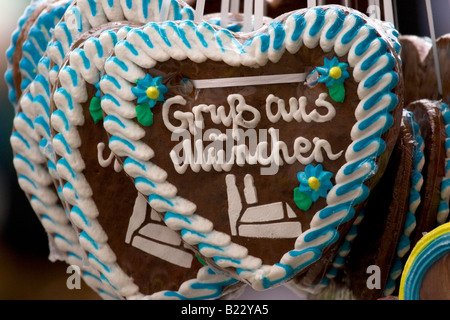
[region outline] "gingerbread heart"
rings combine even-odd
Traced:
[[[137,190],[145,196],[153,209],[160,213],[169,227],[179,232],[186,243],[194,247],[206,262],[262,290],[284,282],[314,265],[323,269],[338,247],[385,168],[398,134],[401,113],[402,91],[400,71],[397,55],[387,39],[362,14],[337,6],[292,11],[252,34],[235,34],[206,23],[181,22],[149,23],[144,27],[131,30],[125,39],[116,45],[112,57],[107,60],[100,87],[103,94],[101,106],[106,115],[104,126],[110,136],[109,147],[120,158],[125,170],[133,179]]]
[[[56,168],[61,181],[61,188],[73,222],[80,229],[80,242],[88,253],[90,263],[98,268],[103,277],[116,287],[119,295],[126,298],[157,299],[213,299],[235,296],[244,285],[225,275],[215,272],[201,263],[192,251],[185,247],[179,235],[165,225],[155,211],[151,209],[144,197],[135,190],[131,181],[122,170],[121,166],[105,145],[108,141],[101,119],[96,118],[95,102],[100,103],[97,79],[89,76],[101,73],[102,62],[114,45],[131,27],[130,22],[122,23],[115,22],[99,26],[82,35],[71,47],[71,51],[61,66],[54,86],[53,103],[51,112],[53,144],[56,155]],[[74,98],[78,106],[73,110],[68,109],[67,97],[71,96],[73,80],[83,89]],[[73,112],[77,112],[76,122],[73,116]]]
[[[36,116],[37,111],[33,96],[27,87],[18,101],[13,124],[13,132],[10,139],[13,152],[13,162],[18,178],[19,185],[28,198],[31,206],[48,236],[50,253],[49,260],[54,261],[59,260],[65,262],[79,272],[85,283],[101,297],[105,299],[118,298],[112,287],[101,279],[101,274],[93,267],[85,263],[86,252],[79,243],[77,234],[65,210],[65,204],[61,199],[56,181],[59,181],[54,160],[46,145],[41,143],[50,137],[45,134],[41,136],[42,131],[49,133],[48,121],[43,121],[43,115]],[[35,88],[38,96],[42,93],[39,88]],[[40,87],[45,93],[49,88]],[[44,114],[50,110],[43,109]]]
[[[45,55],[44,51],[50,38],[51,31],[68,6],[69,1],[33,1],[26,9],[12,38],[12,43],[7,53],[9,67],[5,75],[9,88],[9,97],[15,108],[15,115],[13,123],[13,130],[10,140],[13,153],[13,162],[18,178],[19,185],[28,198],[31,206],[48,236],[50,254],[49,259],[53,261],[60,260],[65,262],[79,272],[85,283],[101,296],[106,299],[114,297],[112,288],[100,280],[100,274],[93,268],[83,263],[85,255],[83,250],[78,241],[77,233],[67,216],[63,202],[60,198],[57,186],[54,182],[60,180],[55,171],[54,158],[48,147],[49,132],[48,117],[49,110],[48,87],[47,83],[43,76],[46,72],[43,64],[38,64],[39,59]]]
[[[450,33],[439,37],[436,41],[436,50],[438,59],[440,76],[442,87],[442,95],[440,95],[437,74],[432,43],[430,38],[408,35],[403,35],[399,37],[399,41],[404,49],[401,54],[403,62],[402,68],[404,73],[405,85],[405,105],[421,99],[437,100],[442,99],[448,104],[450,103],[450,82],[446,76],[450,67],[449,63]]]
[[[343,281],[350,289],[355,299],[370,300],[375,300],[391,294],[396,288],[396,281],[403,268],[398,255],[400,251],[402,258],[409,250],[409,237],[415,221],[415,215],[409,204],[416,202],[421,185],[421,178],[413,175],[421,172],[414,166],[418,163],[413,151],[418,144],[414,127],[407,122],[408,112],[405,116],[397,146],[391,157],[388,167],[383,177],[369,198],[367,205],[364,210],[364,217],[358,228],[358,234],[351,244],[351,249],[344,266]],[[371,270],[369,266],[377,266],[380,272],[379,285],[375,287],[366,285],[370,274],[367,270]]]
[[[418,209],[417,215],[417,225],[412,236],[412,245],[415,245],[423,235],[425,233],[446,222],[449,215],[449,202],[450,196],[448,188],[450,175],[450,169],[448,166],[449,157],[448,142],[449,137],[448,126],[450,120],[448,106],[440,101],[433,101],[426,99],[422,99],[409,104],[406,108],[414,114],[425,142],[424,155],[425,159],[425,163],[423,171],[424,184],[421,193],[422,200]]]

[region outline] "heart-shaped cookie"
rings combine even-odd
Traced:
[[[389,291],[395,290],[395,280],[390,284],[391,271],[396,261],[397,247],[399,243],[403,246],[403,238],[406,220],[410,208],[411,192],[417,191],[412,184],[415,161],[414,156],[414,149],[417,143],[414,134],[414,128],[407,123],[405,118],[396,148],[392,155],[386,171],[379,183],[370,196],[364,211],[364,218],[358,228],[358,234],[352,243],[350,252],[344,265],[344,277],[343,281],[350,289],[356,299],[373,300],[383,297],[388,286]],[[374,271],[370,268],[374,266],[379,269],[379,277],[376,281],[369,279]],[[408,241],[409,236],[405,236],[404,241]]]
[[[426,99],[422,99],[409,104],[406,108],[413,113],[420,128],[425,145],[424,151],[425,163],[423,170],[424,185],[421,191],[421,196],[422,200],[417,212],[417,225],[412,236],[412,245],[416,244],[426,231],[428,232],[447,221],[449,213],[449,202],[450,196],[448,188],[450,173],[448,165],[449,158],[448,143],[448,138],[449,110],[446,104],[439,101],[433,101]]]
[[[9,99],[15,105],[21,97],[23,91],[27,88],[37,75],[37,65],[40,59],[45,53],[46,47],[52,36],[52,31],[56,24],[61,18],[70,4],[72,0],[59,0],[55,1],[41,0],[33,0],[27,7],[18,22],[18,26],[12,36],[11,44],[7,51],[6,55],[8,64],[8,69],[5,74],[5,78],[9,89]]]
[[[414,36],[415,35],[403,35],[399,37],[399,41],[404,49],[401,54],[403,63],[402,67],[404,75],[405,85],[405,105],[421,99],[437,100],[442,99],[448,104],[450,103],[450,82],[446,76],[450,68],[449,60],[450,56],[450,33],[439,37],[436,41],[436,50],[438,59],[441,83],[442,83],[442,95],[440,94],[434,57],[433,46],[430,38]]]
[[[43,76],[46,72],[42,64],[38,65],[39,59],[43,56],[53,28],[68,7],[69,1],[32,1],[19,21],[17,29],[12,36],[12,43],[7,53],[7,58],[9,66],[5,76],[9,89],[9,97],[15,108],[15,115],[13,123],[13,131],[10,138],[13,155],[13,162],[18,178],[19,185],[28,198],[31,206],[43,226],[48,237],[50,254],[49,259],[53,261],[60,260],[72,266],[92,289],[105,299],[113,297],[114,293],[110,286],[101,281],[99,273],[93,268],[83,263],[84,252],[78,241],[76,232],[67,216],[63,202],[59,199],[57,186],[54,182],[60,180],[55,171],[54,159],[46,142],[49,138],[48,115],[49,111],[48,86]]]
[[[252,34],[235,34],[206,23],[179,22],[153,23],[130,31],[126,39],[115,46],[113,55],[105,64],[105,74],[101,79],[102,108],[107,115],[104,125],[110,136],[109,147],[123,161],[124,169],[134,180],[137,190],[145,196],[153,209],[160,213],[169,227],[180,232],[184,241],[195,248],[205,261],[261,290],[282,283],[315,264],[321,270],[332,257],[385,168],[397,137],[401,114],[402,90],[399,65],[396,52],[381,32],[359,13],[336,6],[293,11]]]
[[[230,277],[216,272],[200,263],[193,252],[184,247],[180,235],[165,226],[160,217],[147,203],[144,197],[135,190],[131,181],[122,170],[121,166],[105,145],[108,141],[101,118],[97,118],[100,101],[98,86],[98,75],[102,72],[103,62],[115,44],[131,28],[132,24],[115,22],[99,26],[82,35],[71,47],[71,51],[61,66],[54,87],[52,114],[51,118],[53,145],[57,157],[56,168],[61,181],[61,187],[73,222],[80,229],[80,242],[89,255],[89,260],[99,271],[117,290],[119,295],[128,298],[157,299],[213,299],[234,296],[243,285]],[[77,105],[71,110],[67,98],[74,97],[70,101]],[[73,83],[77,83],[77,95],[75,95]]]

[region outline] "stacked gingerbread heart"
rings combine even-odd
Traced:
[[[324,6],[292,10],[278,17],[261,16],[262,6],[256,1],[253,14],[231,12],[209,13],[205,2],[98,0],[54,1],[33,1],[19,24],[8,54],[11,67],[6,76],[16,112],[11,140],[18,180],[49,236],[52,257],[79,267],[86,282],[104,298],[129,299],[229,299],[238,296],[246,284],[263,291],[286,284],[317,293],[339,282],[347,290],[357,291],[368,275],[359,271],[373,264],[382,268],[382,290],[392,294],[411,246],[423,233],[448,218],[448,197],[445,191],[447,106],[418,102],[403,109],[404,87],[398,37],[393,27],[344,6]],[[433,201],[427,208],[422,199],[438,199],[438,210]],[[380,291],[356,298],[379,298]]]

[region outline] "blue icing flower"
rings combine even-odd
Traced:
[[[327,171],[324,171],[322,165],[318,164],[316,167],[309,165],[306,167],[304,172],[299,172],[297,176],[300,183],[299,190],[300,192],[309,196],[313,202],[317,201],[321,197],[326,198],[328,192],[333,186],[330,179],[332,178],[333,174]]]
[[[144,104],[148,103],[150,106],[152,109],[158,101],[164,101],[164,96],[168,90],[166,86],[162,84],[162,77],[158,77],[154,78],[147,74],[143,79],[137,81],[137,86],[132,88],[132,92],[138,99],[138,104]]]
[[[316,69],[321,75],[318,81],[321,83],[325,83],[326,87],[331,87],[337,84],[342,84],[350,76],[347,70],[349,64],[341,62],[335,57],[331,60],[324,58],[324,67],[317,67]]]

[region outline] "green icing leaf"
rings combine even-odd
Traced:
[[[90,104],[89,109],[91,116],[95,123],[97,123],[103,120],[103,112],[101,108],[101,99],[97,97],[93,97],[91,100]]]
[[[294,191],[294,200],[298,208],[304,211],[308,210],[311,206],[312,205],[312,201],[311,197],[307,194],[303,193],[297,188],[295,188]]]
[[[146,103],[135,106],[136,107],[137,119],[140,124],[147,127],[152,125],[153,123],[153,114],[151,110],[149,105]]]
[[[330,96],[334,101],[339,102],[343,102],[345,98],[345,89],[343,84],[341,83],[337,83],[329,87],[329,90]]]

